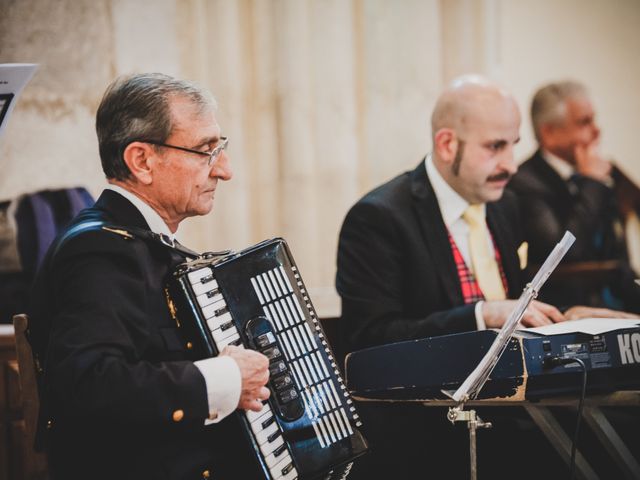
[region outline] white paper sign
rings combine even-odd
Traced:
[[[29,81],[35,72],[38,66],[37,64],[15,64],[0,64],[0,137],[1,137],[13,109],[22,90]]]

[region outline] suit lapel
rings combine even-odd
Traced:
[[[548,186],[548,190],[554,192],[561,192],[561,195],[566,197],[567,201],[570,201],[571,195],[567,183],[544,159],[540,150],[537,150],[532,159],[532,166],[537,175],[541,178],[544,184]]]
[[[423,160],[414,171],[410,173],[411,188],[413,199],[413,206],[436,273],[443,284],[446,293],[452,305],[456,306],[464,304],[460,283],[447,232],[434,191],[426,173],[425,163]]]

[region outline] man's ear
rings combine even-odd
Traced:
[[[151,184],[153,177],[150,159],[156,155],[156,152],[150,144],[142,142],[131,142],[125,149],[123,153],[124,162],[128,167],[134,177],[143,184],[147,185]]]
[[[454,130],[449,128],[442,128],[436,132],[434,139],[434,150],[437,154],[438,158],[448,164],[452,164],[456,155],[458,147],[458,141],[457,136]]]

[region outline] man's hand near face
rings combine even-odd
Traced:
[[[576,163],[576,169],[579,174],[586,176],[606,184],[610,183],[611,163],[602,156],[599,150],[599,138],[586,145],[576,144],[574,151],[574,156]]]

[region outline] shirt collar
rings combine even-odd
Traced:
[[[446,182],[437,169],[433,161],[431,153],[426,157],[426,170],[440,208],[441,214],[446,227],[450,228],[453,223],[460,219],[462,215],[470,204],[462,197]]]
[[[565,181],[569,180],[571,176],[575,173],[574,167],[566,161],[548,151],[543,149],[542,152],[542,157],[557,174]]]
[[[173,241],[176,234],[172,233],[171,231],[160,215],[150,206],[135,194],[118,185],[113,184],[109,184],[106,188],[115,192],[123,196],[133,204],[139,211],[145,220],[152,232],[169,236]]]

